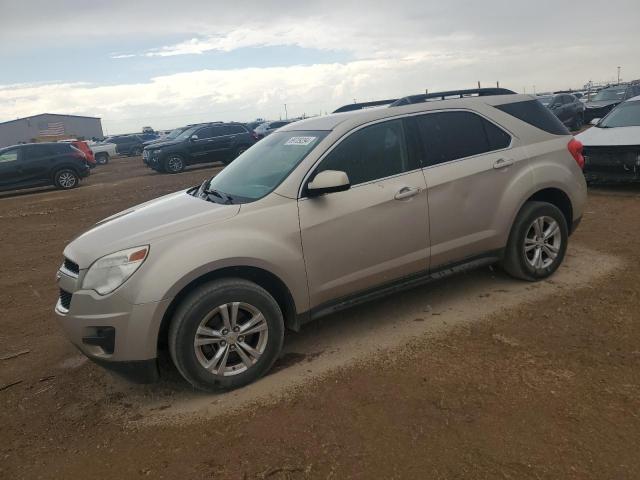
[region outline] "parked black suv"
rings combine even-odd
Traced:
[[[574,95],[565,93],[557,93],[559,94],[541,96],[537,98],[542,104],[554,113],[554,115],[560,119],[564,125],[575,131],[580,129],[584,123],[584,112],[585,108],[583,103]]]
[[[69,189],[78,186],[80,179],[88,176],[90,172],[85,155],[69,143],[41,143],[39,144],[21,144],[0,149],[0,191],[12,190],[40,186],[53,185],[61,189]]]
[[[626,84],[609,87],[601,90],[585,104],[585,121],[589,122],[594,119],[599,118],[603,118],[615,107],[622,102],[636,96],[640,95],[640,83],[634,83],[632,84]]]
[[[109,137],[104,141],[116,144],[116,152],[121,155],[136,156],[140,155],[142,152],[146,141],[141,135],[121,135]]]
[[[213,123],[194,126],[184,131],[174,139],[145,146],[143,153],[143,160],[149,167],[161,172],[172,173],[182,172],[187,165],[219,161],[228,164],[256,142],[256,138],[244,125],[237,123]]]

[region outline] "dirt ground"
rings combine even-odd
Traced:
[[[130,385],[83,358],[63,337],[52,313],[57,293],[54,277],[64,247],[75,235],[98,220],[127,207],[198,182],[220,169],[212,165],[169,177],[143,168],[139,158],[128,158],[97,168],[79,189],[67,192],[45,190],[0,195],[0,312],[0,478],[114,478],[267,479],[332,478],[640,479],[640,212],[640,186],[592,189],[583,223],[572,238],[566,266],[549,281],[533,285],[510,280],[497,271],[486,269],[391,297],[335,315],[287,337],[285,352],[273,374],[246,389],[222,395],[206,395],[194,392],[171,371],[158,385]]]

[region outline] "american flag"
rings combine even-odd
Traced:
[[[39,125],[39,136],[57,136],[65,134],[65,127],[63,122],[48,122],[48,123]]]

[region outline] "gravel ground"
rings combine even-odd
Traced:
[[[63,337],[52,314],[57,292],[53,278],[66,243],[96,221],[129,206],[197,183],[220,169],[213,165],[176,175],[159,175],[142,167],[140,158],[118,159],[98,169],[79,189],[67,192],[42,190],[0,195],[0,262],[3,266],[0,287],[0,478],[270,478],[368,478],[640,479],[640,287],[640,221],[640,188],[631,186],[592,190],[583,224],[572,238],[567,265],[551,281],[533,285],[512,281],[489,268],[332,316],[289,338],[275,373],[247,389],[222,396],[193,393],[171,370],[161,383],[147,387],[128,384],[86,361]],[[4,356],[29,351],[11,359]]]

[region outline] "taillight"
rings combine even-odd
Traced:
[[[579,141],[577,139],[573,138],[568,144],[567,148],[573,157],[580,168],[583,169],[585,164],[585,161],[582,153],[583,149],[583,144]]]
[[[71,144],[72,154],[72,155],[79,158],[84,161],[86,160],[86,155],[80,150],[76,147],[72,145]]]

